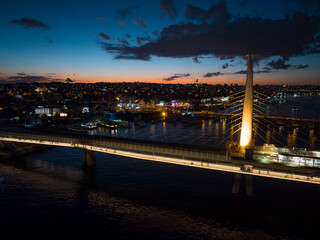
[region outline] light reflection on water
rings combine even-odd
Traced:
[[[97,153],[97,169],[81,169],[81,150],[70,148],[54,148],[42,152],[34,153],[26,158],[0,164],[0,209],[1,235],[3,239],[40,236],[44,234],[58,238],[107,237],[113,239],[256,239],[286,239],[292,236],[305,236],[307,227],[315,225],[320,210],[315,208],[320,192],[316,185],[282,181],[272,179],[254,178],[254,201],[244,198],[244,188],[241,188],[240,199],[234,200],[231,191],[234,176],[230,173],[219,172],[140,160],[105,154]],[[10,231],[13,225],[16,231]],[[305,219],[302,223],[298,219]]]
[[[74,238],[147,239],[287,239],[294,238],[316,239],[312,234],[318,234],[318,227],[320,188],[316,185],[256,177],[253,181],[254,199],[249,199],[244,196],[244,187],[241,188],[239,197],[236,201],[231,194],[234,174],[140,160],[100,153],[97,153],[97,169],[83,169],[81,165],[81,150],[70,148],[54,148],[45,151],[31,154],[27,158],[0,162],[0,236],[4,239],[16,239],[49,236],[53,238]],[[138,127],[134,125],[129,129],[108,130],[100,127],[91,134],[96,134],[187,143],[212,146],[224,144],[229,135],[235,140],[239,137],[238,124],[223,120],[204,120],[203,125],[192,126],[180,123],[174,124],[161,122],[154,124],[147,123],[145,127]],[[294,128],[269,126],[263,126],[258,124],[254,128],[262,137],[257,134],[256,143],[264,141],[274,143],[275,139],[284,145],[306,144],[312,148],[319,146],[318,131]]]
[[[236,141],[240,139],[239,122],[232,122],[225,119],[215,120],[209,119],[211,120],[204,120],[202,125],[191,126],[183,123],[172,123],[160,122],[152,124],[147,122],[144,127],[139,127],[132,124],[132,128],[128,129],[119,128],[115,130],[110,130],[100,127],[89,134],[98,135],[116,136],[137,139],[170,142],[195,144],[201,146],[209,146],[224,147],[228,139]],[[273,144],[279,147],[297,147],[313,149],[319,149],[319,129],[297,128],[289,126],[283,126],[267,125],[258,122],[253,125],[253,137],[254,135],[256,145],[262,145],[266,143]]]
[[[90,134],[126,137],[137,139],[142,139],[159,141],[194,144],[204,146],[224,147],[228,139],[238,141],[240,136],[239,128],[241,125],[239,121],[230,121],[226,119],[209,119],[203,121],[202,125],[194,125],[180,122],[176,123],[158,122],[153,124],[149,123],[142,127],[137,126],[132,123],[130,129],[119,128],[116,130],[110,130],[100,127],[96,130],[91,131]],[[291,125],[281,125],[277,126],[274,122],[266,124],[259,121],[254,124],[254,135],[256,145],[262,145],[266,143],[273,144],[279,147],[297,147],[313,149],[319,149],[319,124],[313,129],[308,128],[306,123],[298,128]],[[298,117],[320,118],[319,113],[313,110],[318,106],[320,109],[320,97],[314,96],[312,96],[288,99],[285,103],[273,105],[270,105],[266,110],[266,114],[272,115],[277,114],[281,116]],[[298,113],[291,110],[293,106],[299,109]],[[310,108],[310,101],[314,102],[312,108]]]

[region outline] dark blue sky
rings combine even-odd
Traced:
[[[245,62],[243,58],[247,52],[251,52],[255,63],[255,82],[273,84],[320,84],[320,0],[263,1],[255,0],[213,1],[191,1],[167,0],[155,1],[139,0],[133,1],[85,0],[9,1],[3,0],[0,4],[2,11],[0,18],[0,27],[2,31],[0,38],[0,81],[48,81],[65,79],[70,74],[80,81],[90,82],[103,81],[138,81],[180,83],[189,83],[197,79],[210,83],[243,83],[245,79]]]

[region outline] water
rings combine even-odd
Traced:
[[[266,112],[267,115],[276,116],[291,117],[309,119],[320,119],[320,95],[315,95],[313,96],[306,96],[296,97],[290,96],[283,100],[278,104],[274,105],[270,105]],[[297,109],[295,111],[291,110],[293,109]]]
[[[0,229],[2,238],[40,237],[50,236],[54,238],[99,237],[107,237],[111,239],[243,239],[281,238],[290,237],[305,238],[317,234],[318,226],[320,189],[318,185],[290,182],[257,177],[253,179],[254,187],[254,196],[251,200],[246,198],[242,187],[238,200],[231,195],[234,174],[152,162],[97,153],[97,168],[95,173],[83,170],[81,164],[81,149],[54,148],[41,152],[35,153],[23,159],[0,163]]]
[[[243,181],[238,198],[232,196],[231,191],[235,174],[140,160],[100,153],[96,153],[97,159],[97,167],[95,171],[82,168],[80,149],[58,147],[28,155],[22,158],[0,162],[0,239],[39,238],[73,238],[144,239],[319,239],[320,187],[316,185],[257,177],[253,177],[253,191],[254,195],[252,199],[246,197]],[[162,131],[170,132],[173,124],[162,127],[159,122],[153,129],[151,125],[142,128],[140,138],[152,131],[157,135],[157,125]],[[181,125],[181,129],[188,133],[195,132],[187,141],[203,134]],[[220,135],[224,130],[222,122],[222,128],[212,125],[212,134]],[[204,126],[197,126],[198,131]]]
[[[225,147],[227,140],[239,141],[240,135],[240,126],[239,122],[233,123],[225,119],[215,120],[210,119],[204,120],[202,125],[195,125],[178,122],[174,124],[165,122],[158,122],[154,124],[147,123],[144,127],[139,127],[132,124],[132,129],[126,129],[120,128],[116,130],[109,130],[104,128],[100,128],[89,132],[89,134],[96,135],[118,136],[122,137],[138,139],[147,139],[155,141],[173,142],[180,143],[187,143],[192,145],[207,146]],[[319,123],[316,124],[318,128],[310,129],[303,125],[302,129],[294,126],[277,126],[274,122],[267,125],[262,122],[256,122],[254,126],[254,137],[256,145],[262,145],[266,143],[270,144],[274,144],[278,147],[288,147],[307,148],[311,150],[320,150],[319,131]],[[282,103],[265,106],[265,110],[258,108],[262,115],[314,119],[320,119],[320,96],[303,96],[301,97],[290,97],[280,102]],[[294,111],[291,109],[298,109]]]

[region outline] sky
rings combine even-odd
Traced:
[[[196,80],[211,84],[244,84],[246,76],[246,54],[250,53],[254,63],[254,83],[259,84],[301,85],[308,84],[320,85],[320,0],[199,0],[136,0],[132,1],[114,0],[1,0],[0,5],[1,12],[0,19],[0,82],[38,82],[61,81],[69,77],[77,82],[123,82],[192,83]]]

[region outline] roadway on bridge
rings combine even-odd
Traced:
[[[249,161],[250,162],[239,159],[227,159],[225,150],[205,147],[200,147],[177,144],[148,141],[104,136],[92,136],[81,134],[71,134],[59,132],[51,133],[26,131],[18,129],[2,129],[0,132],[0,140],[5,141],[9,141],[56,146],[81,148],[87,150],[107,153],[147,160],[169,163],[229,172],[239,173],[251,175],[297,181],[320,184],[320,169],[308,167],[293,167],[275,163],[269,164]]]

